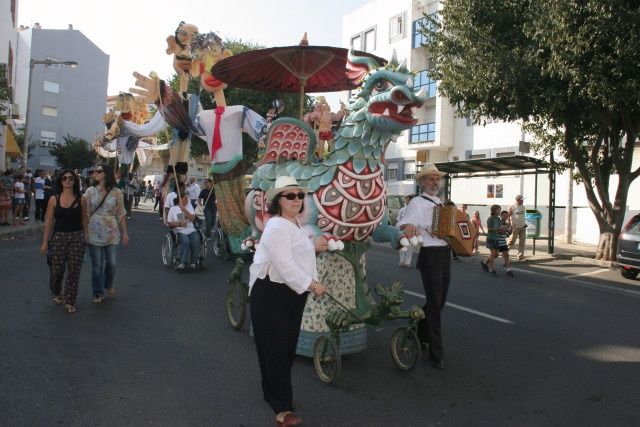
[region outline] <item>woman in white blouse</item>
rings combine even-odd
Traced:
[[[267,222],[250,269],[251,318],[262,379],[263,396],[275,412],[277,426],[299,426],[303,421],[292,412],[292,397],[291,370],[295,354],[303,312],[308,292],[320,297],[327,289],[318,280],[315,252],[327,251],[327,242],[323,237],[313,241],[297,220],[298,214],[303,211],[306,189],[301,188],[293,177],[281,176],[276,181],[273,189],[267,190],[266,199],[270,201],[269,212],[272,216]]]

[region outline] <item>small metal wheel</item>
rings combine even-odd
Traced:
[[[226,311],[228,320],[232,328],[239,331],[242,327],[245,319],[246,312],[247,290],[240,282],[230,282],[227,290],[226,299]]]
[[[415,332],[410,327],[400,327],[393,332],[390,342],[390,349],[392,358],[396,366],[403,370],[412,370],[421,358],[421,348],[419,340]]]
[[[203,265],[204,267],[204,261],[206,260],[208,248],[208,243],[206,238],[203,232],[200,232],[201,246],[200,244],[199,261],[202,267]]]
[[[171,268],[173,264],[174,247],[171,236],[168,232],[164,237],[162,241],[162,247],[161,245],[162,253],[162,263],[166,268]]]
[[[328,384],[332,383],[340,376],[341,370],[341,357],[338,346],[333,338],[326,336],[321,336],[316,340],[314,348],[314,365],[317,375],[321,381]]]
[[[213,251],[214,255],[221,259],[226,260],[228,256],[227,254],[226,241],[226,237],[223,230],[220,228],[216,228],[212,230],[212,241]]]

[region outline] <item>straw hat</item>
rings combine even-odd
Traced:
[[[441,177],[445,175],[446,175],[446,173],[439,171],[436,166],[432,163],[425,163],[419,171],[415,176],[415,181],[419,182],[421,178],[427,175],[433,174],[437,175]]]
[[[298,189],[306,194],[308,190],[304,188],[299,185],[295,178],[288,176],[279,176],[276,180],[273,188],[269,189],[266,193],[266,199],[271,202],[275,197],[277,195],[284,191],[294,189]]]

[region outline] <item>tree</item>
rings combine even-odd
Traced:
[[[96,163],[97,154],[90,147],[86,140],[79,138],[72,137],[68,134],[64,137],[65,143],[63,144],[56,144],[53,148],[49,149],[49,153],[56,158],[56,161],[59,167],[65,169],[83,169],[91,166]]]
[[[277,99],[282,100],[284,104],[283,116],[296,117],[299,95],[295,93],[273,92],[266,92],[232,87],[228,87],[225,91],[225,98],[228,105],[244,105],[264,116],[271,107],[271,102]],[[214,109],[215,105],[212,95],[205,91],[201,91],[200,81],[196,79],[191,79],[188,88],[189,93],[200,93],[200,101],[203,109]],[[224,46],[235,55],[248,51],[264,48],[264,46],[245,42],[241,40],[228,39],[224,41]],[[194,136],[191,141],[190,156],[195,158],[208,154],[207,143],[200,138]],[[173,74],[167,81],[174,90],[179,91],[178,74]],[[313,103],[311,97],[305,96],[305,111],[311,110]],[[250,138],[243,134],[243,146],[249,148],[256,144],[250,144]],[[252,164],[254,160],[250,154],[245,156]]]
[[[488,116],[508,121],[521,120],[538,138],[538,148],[547,153],[557,150],[567,159],[566,166],[575,167],[584,185],[590,206],[598,222],[601,235],[596,258],[614,260],[617,241],[623,223],[629,186],[640,174],[640,168],[631,171],[633,152],[640,128],[640,5],[630,0],[496,0],[489,2],[482,0],[446,0],[438,23],[431,19],[426,48],[432,53],[436,64],[431,76],[440,81],[439,90],[458,110],[461,116],[472,116],[477,122]],[[618,174],[618,184],[613,201],[609,196],[610,176]]]

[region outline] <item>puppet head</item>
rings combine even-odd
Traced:
[[[200,77],[202,86],[206,91],[211,92],[222,90],[226,88],[225,84],[216,79],[210,74],[211,70],[216,63],[221,60],[232,55],[230,51],[224,48],[221,38],[215,32],[210,32],[205,34],[199,34],[194,37],[191,43],[191,48],[192,62],[191,73],[192,77]]]

